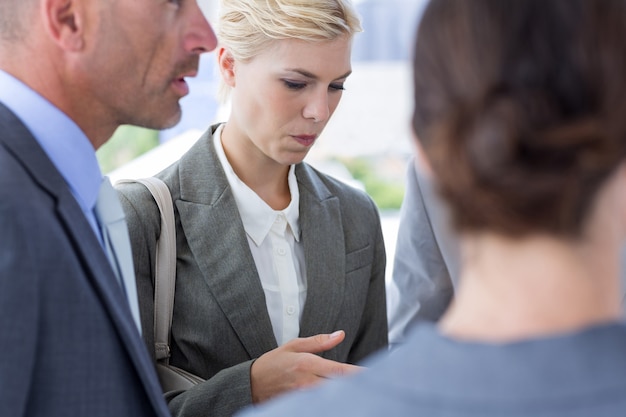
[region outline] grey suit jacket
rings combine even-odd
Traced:
[[[254,359],[277,347],[266,306],[264,294],[234,198],[212,142],[213,125],[177,163],[156,176],[164,180],[171,190],[176,217],[177,277],[172,330],[172,363],[209,380],[183,393],[168,393],[170,409],[177,416],[227,416],[251,402],[250,367]],[[367,195],[325,175],[302,163],[295,168],[300,192],[300,222],[306,262],[308,289],[300,326],[301,337],[343,329],[347,338],[337,347],[321,356],[343,362],[357,363],[371,353],[387,345],[387,330],[384,277],[385,269],[385,251],[377,207]],[[160,221],[157,207],[149,192],[141,184],[123,184],[118,187],[127,217],[133,247],[144,336],[149,347],[153,346],[153,287],[156,241],[160,233]]]
[[[437,321],[447,308],[453,296],[455,284],[458,280],[460,265],[459,245],[456,236],[450,225],[448,208],[437,194],[433,182],[415,163],[415,158],[408,163],[405,199],[402,203],[392,278],[388,285],[389,342],[392,346],[403,343],[410,328],[420,321]]]
[[[92,417],[129,416],[167,416],[168,412],[150,359],[131,315],[126,299],[97,238],[63,178],[26,127],[4,106],[0,103],[0,351],[0,416]]]

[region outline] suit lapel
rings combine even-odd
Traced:
[[[180,160],[181,200],[176,202],[184,232],[195,259],[212,294],[252,359],[272,349],[277,347],[265,301],[264,293],[234,198],[212,142],[212,129]]]
[[[315,172],[307,164],[299,164],[296,168],[296,175],[298,179],[300,195],[300,222],[306,262],[307,280],[307,296],[301,319],[300,335],[304,337],[336,330],[334,326],[341,308],[344,295],[345,279],[345,250],[343,230],[339,200],[324,186]]]
[[[153,371],[153,366],[138,332],[125,296],[116,278],[109,262],[91,228],[68,189],[67,192],[60,193],[57,208],[59,215],[69,233],[75,251],[91,273],[86,275],[100,297],[120,336],[122,343],[127,350],[137,370],[155,409],[159,410],[161,406],[161,389]]]
[[[125,347],[141,378],[155,410],[163,410],[161,391],[148,355],[135,325],[128,305],[106,256],[98,240],[78,204],[71,193],[65,181],[30,132],[15,117],[6,107],[0,104],[0,123],[3,131],[0,140],[31,174],[35,182],[55,199],[57,213],[67,232],[77,256],[85,267],[85,278],[89,281],[100,296],[103,305],[117,330],[121,340],[121,344]]]

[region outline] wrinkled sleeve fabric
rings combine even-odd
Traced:
[[[389,340],[391,348],[404,342],[408,331],[419,321],[437,321],[447,308],[453,296],[459,268],[459,251],[457,239],[450,227],[448,209],[436,193],[432,180],[428,176],[412,159],[408,165],[405,197],[402,203],[392,277],[387,286],[388,302]]]

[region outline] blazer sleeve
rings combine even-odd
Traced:
[[[395,254],[392,279],[387,288],[389,308],[389,340],[392,347],[403,342],[409,329],[419,320],[437,321],[447,308],[452,298],[454,290],[453,283],[458,275],[458,245],[455,237],[449,229],[447,208],[436,194],[432,182],[421,173],[413,160],[408,165],[406,194],[402,205]]]
[[[144,340],[154,361],[154,271],[156,248],[156,242],[160,234],[160,216],[157,205],[147,188],[138,183],[124,183],[116,186],[126,217],[132,247]],[[250,371],[253,359],[225,369],[210,377],[204,382],[186,391],[167,392],[165,398],[173,416],[185,417],[230,416],[243,407],[251,404]],[[193,373],[194,369],[185,369]],[[206,379],[206,375],[198,375]],[[180,232],[178,224],[176,230]]]

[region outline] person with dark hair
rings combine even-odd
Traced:
[[[406,343],[369,361],[364,371],[241,414],[247,416],[434,416],[626,416],[626,326],[621,322],[620,253],[626,237],[626,82],[626,1],[606,0],[431,0],[419,27],[414,55],[414,108],[413,127],[425,165],[430,167],[437,190],[449,206],[452,225],[460,237],[461,263],[459,286],[451,305],[437,324],[425,323],[416,326]]]
[[[196,76],[200,54],[216,48],[216,36],[195,0],[176,1],[172,0],[1,0],[0,9],[0,237],[0,417],[165,417],[169,415],[152,362],[141,339],[141,327],[130,243],[122,209],[108,178],[103,178],[95,154],[121,124],[131,124],[158,129],[174,125],[181,117],[180,99],[190,91],[184,78]]]

